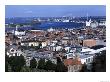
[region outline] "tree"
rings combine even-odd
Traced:
[[[55,71],[58,72],[67,72],[68,70],[68,69],[64,64],[58,56],[57,59],[57,63]]]
[[[67,72],[68,70],[68,68],[61,62],[59,63],[57,63],[55,71],[58,72]]]
[[[55,69],[56,65],[51,62],[53,61],[48,60],[45,65],[45,70],[48,70],[46,71],[51,70],[55,71]]]
[[[96,72],[106,72],[106,51],[104,51],[102,52],[95,57],[92,64],[92,68],[91,71]]]
[[[19,71],[22,72],[31,72],[31,69],[27,66],[26,66],[22,67],[23,68]]]
[[[37,62],[35,58],[33,57],[34,58],[30,60],[30,68],[36,68],[37,64]]]
[[[9,57],[10,56],[5,55],[5,72],[8,72],[8,67],[9,63],[8,65]]]
[[[11,56],[9,59],[9,63],[11,67],[11,70],[15,72],[19,72],[25,64],[25,60],[23,56],[22,55],[20,56]]]
[[[61,61],[60,57],[57,57],[57,63],[61,63]]]
[[[21,66],[24,66],[26,62],[24,58],[25,57],[21,55],[19,56],[18,57],[18,58],[20,62],[19,62]]]
[[[8,62],[5,62],[5,72],[6,72],[10,71],[8,69]]]
[[[40,59],[38,62],[38,69],[44,69],[45,67],[45,59]]]
[[[107,60],[102,60],[101,58],[99,59],[96,58],[92,64],[92,71],[95,72],[105,72],[106,70],[106,64],[105,61]],[[102,57],[103,57],[103,56],[102,55]]]
[[[81,70],[79,71],[82,72],[88,72],[87,65],[84,63]]]

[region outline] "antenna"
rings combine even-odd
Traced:
[[[87,14],[87,22],[88,20],[88,12]]]

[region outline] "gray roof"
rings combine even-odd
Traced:
[[[92,55],[80,55],[80,58],[83,59],[94,56]]]

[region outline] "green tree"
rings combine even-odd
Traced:
[[[61,61],[59,64],[58,62],[55,70],[57,72],[67,72],[68,70],[68,69]]]
[[[11,70],[15,72],[19,72],[25,64],[25,60],[23,56],[22,55],[20,56],[11,56],[9,59],[9,63],[11,67]]]
[[[24,56],[20,55],[19,57],[18,55],[18,58],[20,62],[19,61],[20,66],[24,66],[26,63],[25,58],[24,60]]]
[[[45,59],[40,59],[38,62],[38,69],[44,69],[45,67]]]
[[[36,68],[37,64],[37,62],[35,58],[33,57],[34,58],[30,60],[30,68]]]
[[[106,51],[102,51],[101,53],[97,54],[97,55],[93,60],[92,67],[91,71],[94,72],[106,72]]]
[[[64,64],[58,56],[57,59],[57,63],[55,71],[58,72],[67,72],[68,70],[68,69]]]
[[[46,71],[51,70],[55,71],[55,69],[56,65],[51,62],[53,61],[48,60],[45,65],[45,70],[48,70]]]
[[[8,65],[9,57],[10,56],[5,55],[5,72],[8,72],[8,68],[9,64]]]
[[[5,62],[5,72],[8,72],[8,62]]]
[[[24,66],[23,68],[22,66],[21,72],[31,72],[31,71],[30,67],[26,66]]]

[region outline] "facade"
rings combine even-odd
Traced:
[[[87,40],[83,40],[83,46],[87,47],[91,47],[96,45],[96,40],[92,39],[85,39]]]
[[[41,45],[42,48],[46,46],[47,46],[47,42],[45,41],[22,41],[21,44],[23,46],[39,46],[40,43]]]
[[[99,26],[106,26],[106,21],[100,21]]]
[[[15,35],[25,35],[25,31],[15,31]]]
[[[90,27],[91,21],[92,23],[91,19],[88,21],[86,21],[86,27]]]
[[[94,21],[93,22],[92,21],[90,25],[92,28],[96,28],[98,26],[98,22]]]
[[[95,56],[91,55],[80,55],[80,60],[82,64],[89,64],[93,62],[93,57]]]
[[[47,47],[48,50],[53,51],[60,51],[62,48],[62,46],[58,46],[54,45],[53,46],[51,45]]]
[[[70,58],[72,59],[65,59],[64,61],[64,65],[67,66],[68,70],[68,72],[76,72],[80,70],[82,66],[81,62],[78,58],[74,59]]]
[[[7,51],[7,55],[10,57],[13,56],[17,56],[24,55],[24,53],[20,50],[12,48],[11,49]]]

